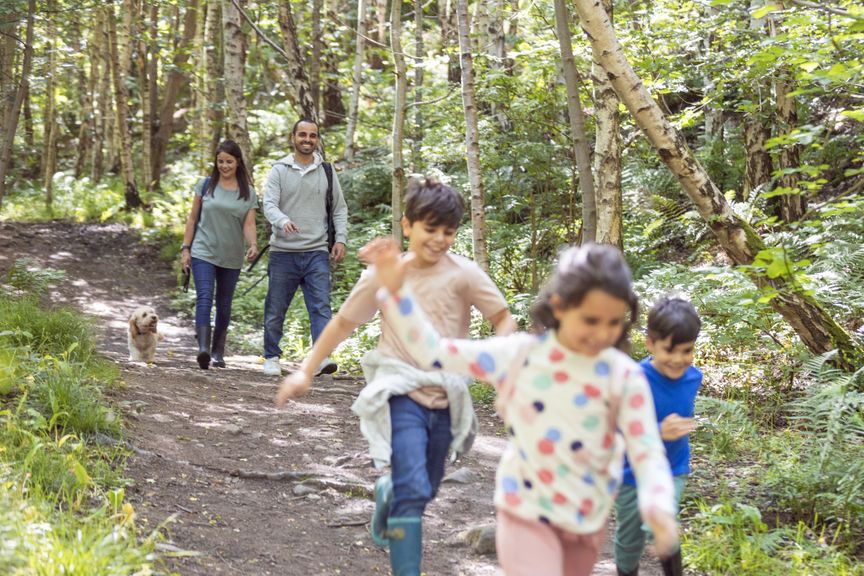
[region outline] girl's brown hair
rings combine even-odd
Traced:
[[[630,317],[625,323],[622,335],[615,347],[626,351],[629,346],[629,329],[637,321],[639,309],[638,298],[632,288],[632,278],[630,270],[620,251],[615,246],[588,244],[580,247],[571,247],[561,252],[553,277],[544,286],[531,310],[531,315],[536,330],[558,329],[560,323],[554,316],[551,301],[553,295],[559,297],[563,309],[580,305],[587,294],[593,290],[598,290],[627,303],[630,309]]]

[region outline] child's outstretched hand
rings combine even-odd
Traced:
[[[275,400],[277,407],[283,408],[288,399],[296,398],[306,394],[310,390],[312,378],[305,370],[302,369],[290,374],[284,378],[277,392]]]
[[[657,555],[662,558],[666,558],[675,552],[679,546],[678,526],[676,521],[674,515],[654,509],[646,515],[645,521],[650,527],[654,537],[654,545]]]
[[[696,421],[692,418],[686,418],[674,413],[664,418],[660,425],[660,430],[661,436],[664,441],[674,441],[679,439],[694,431],[696,427]]]
[[[374,265],[376,269],[376,274],[382,286],[386,288],[392,293],[396,293],[403,285],[407,266],[413,258],[413,252],[401,257],[401,251],[395,240],[391,237],[373,239],[358,251],[360,259],[370,265]]]

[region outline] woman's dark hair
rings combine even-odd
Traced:
[[[413,178],[409,181],[407,195],[406,193],[404,215],[410,224],[419,221],[425,222],[432,226],[444,225],[449,227],[456,228],[460,225],[465,209],[464,201],[461,195],[451,187],[443,184],[431,176],[424,178]]]
[[[202,191],[202,196],[209,194],[213,194],[216,186],[219,181],[220,174],[218,168],[218,163],[216,158],[221,153],[226,153],[234,157],[237,161],[237,170],[236,175],[238,182],[238,190],[239,198],[245,201],[249,199],[250,195],[250,186],[251,178],[242,155],[242,151],[238,144],[232,140],[224,140],[218,146],[215,153],[213,167],[211,171],[207,188]]]
[[[624,329],[616,347],[626,351],[629,345],[629,329],[637,321],[639,309],[638,298],[633,290],[631,272],[620,251],[613,246],[588,244],[580,247],[571,247],[561,252],[553,277],[544,286],[531,310],[531,316],[537,330],[556,329],[560,326],[553,313],[551,300],[553,295],[559,298],[563,309],[579,306],[590,291],[598,290],[627,303],[630,309],[630,318],[625,322]]]

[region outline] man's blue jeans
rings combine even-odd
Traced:
[[[268,265],[269,286],[265,302],[264,321],[264,358],[279,358],[282,351],[279,345],[282,338],[285,315],[299,286],[302,290],[310,320],[312,341],[315,342],[331,318],[330,295],[330,272],[329,255],[328,251],[294,252],[280,252],[271,250]]]
[[[391,422],[391,443],[392,449],[391,464],[394,495],[389,517],[421,517],[427,504],[433,499],[443,478],[446,461],[452,439],[450,409],[428,409],[418,404],[407,396],[392,396],[389,401]]]
[[[230,322],[233,297],[240,274],[240,269],[232,269],[220,267],[201,259],[191,258],[191,267],[195,285],[196,294],[195,327],[210,326],[210,318],[215,296],[216,310],[214,325],[216,329],[227,329]]]

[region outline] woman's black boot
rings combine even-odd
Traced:
[[[638,564],[633,570],[629,572],[625,572],[616,566],[616,568],[618,576],[638,576],[639,569]]]
[[[198,344],[198,348],[197,361],[200,369],[205,370],[209,368],[210,360],[211,359],[210,352],[211,328],[208,324],[205,326],[196,327],[196,337]]]
[[[226,365],[224,359],[225,346],[227,335],[227,328],[214,328],[211,351],[211,363],[214,368],[224,368]]]
[[[661,565],[663,570],[664,576],[683,576],[683,568],[681,552],[680,549],[670,557],[661,560]]]

